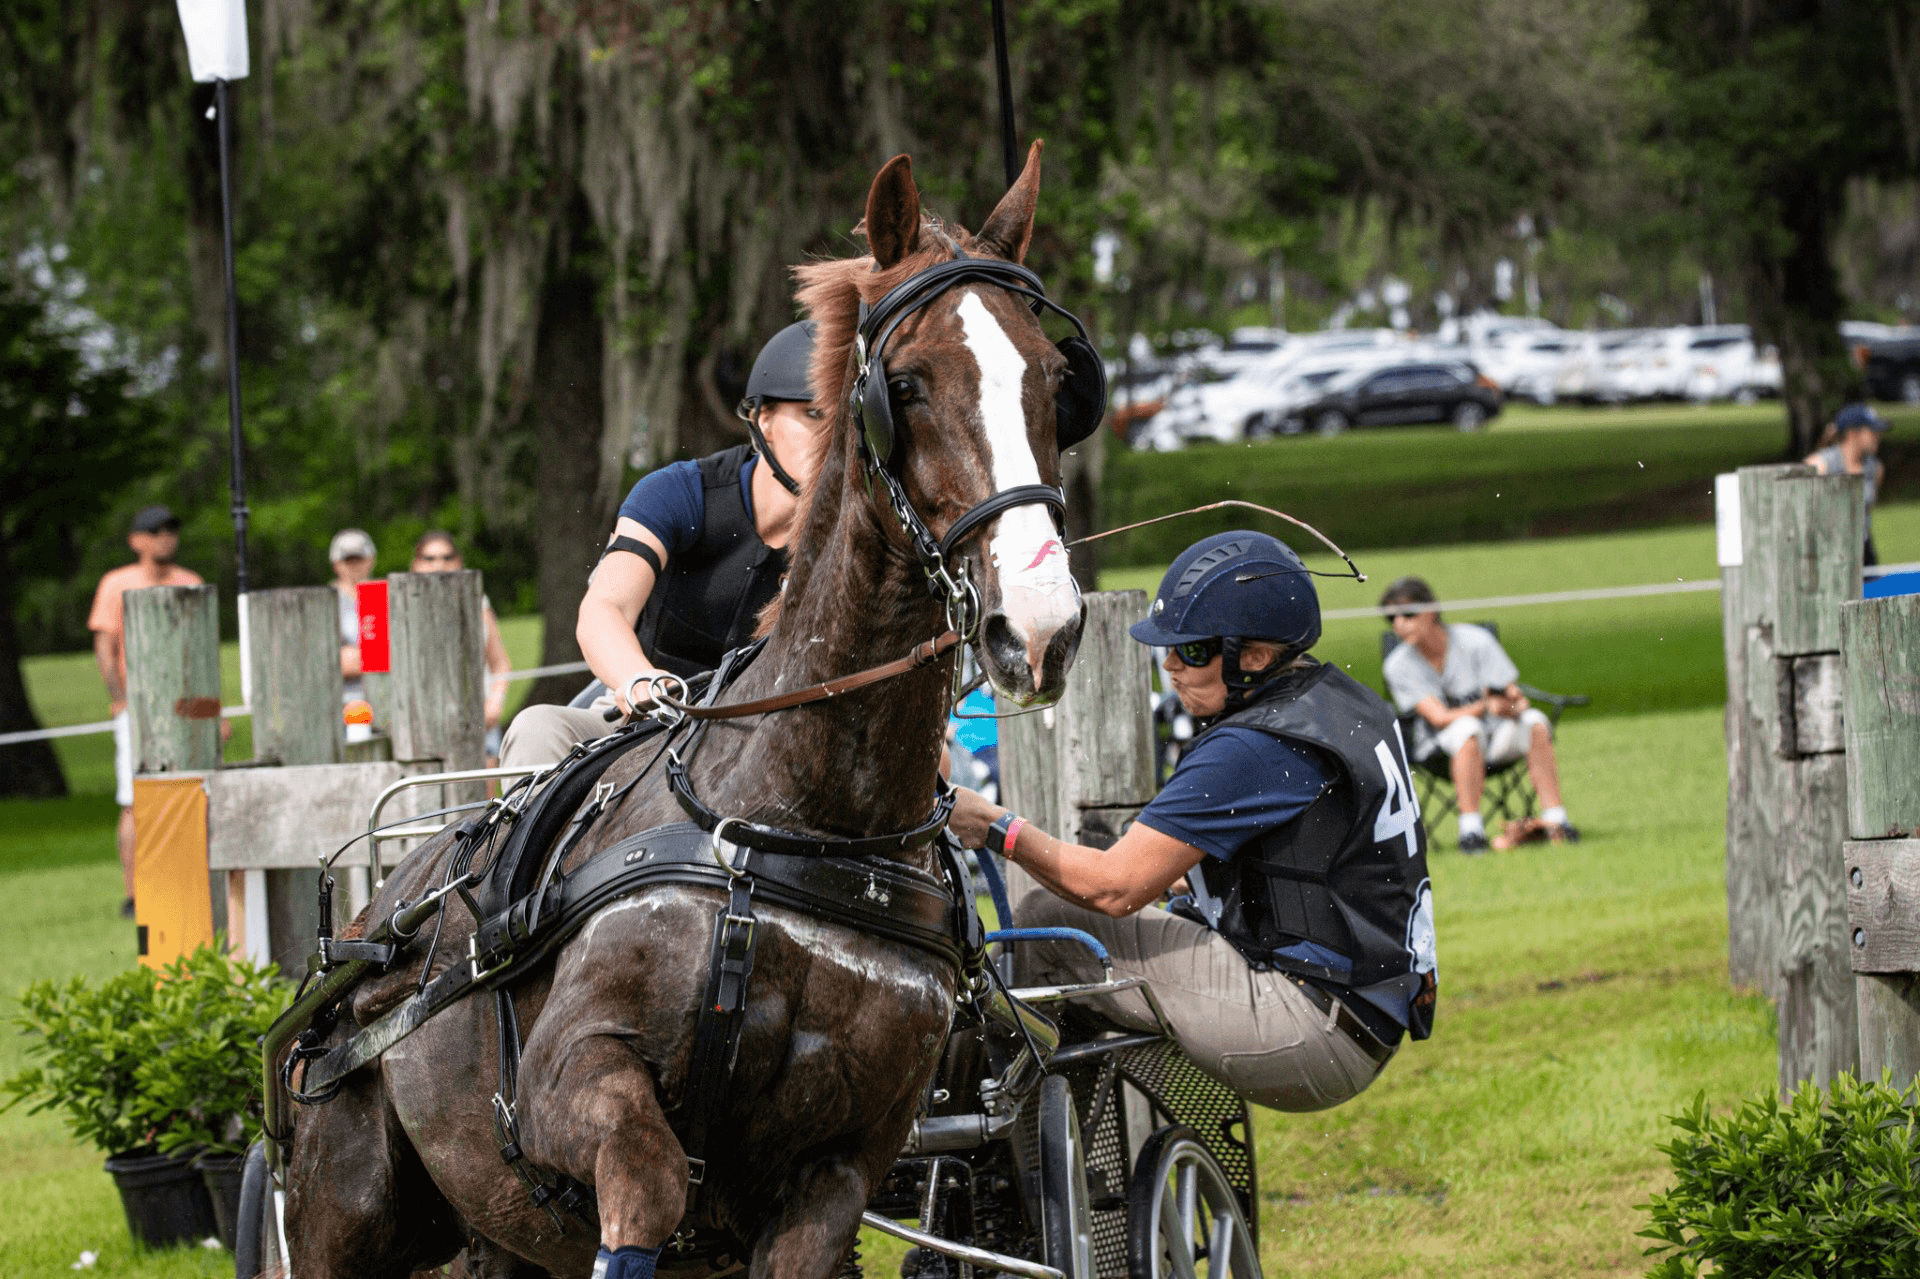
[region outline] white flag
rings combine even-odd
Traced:
[[[249,74],[249,57],[244,0],[176,0],[188,47],[191,76],[197,82],[243,79]]]

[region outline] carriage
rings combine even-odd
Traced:
[[[984,935],[1000,947],[984,998],[957,1001],[950,1038],[906,1147],[864,1214],[864,1225],[912,1245],[901,1267],[902,1279],[968,1279],[991,1272],[1046,1279],[1260,1279],[1256,1156],[1248,1104],[1192,1065],[1172,1036],[1153,990],[1137,977],[1066,986],[1010,987],[1012,947],[1044,938],[1084,945],[1105,961],[1099,942],[1076,930],[1011,928]],[[236,1264],[239,1279],[270,1272],[285,1259],[283,1159],[258,1142],[247,1155]],[[410,791],[479,782],[512,783],[531,770],[506,768],[414,776],[391,785],[375,804],[368,823],[368,846],[429,837],[472,805],[449,805],[422,819],[382,820],[393,801]],[[1161,1026],[1145,1033],[1107,1026],[1083,1008],[1087,998],[1137,989]],[[1012,919],[993,855],[982,851],[976,861],[1000,920]],[[676,1237],[662,1260],[663,1272],[673,1269],[675,1247],[691,1252],[693,1241]],[[266,1091],[284,1108],[283,1080],[268,1072]],[[861,1274],[857,1251],[842,1279]],[[374,851],[369,870],[379,875],[382,858]]]

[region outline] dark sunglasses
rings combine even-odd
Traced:
[[[1205,666],[1223,651],[1223,641],[1218,637],[1174,645],[1171,650],[1185,666],[1196,668]]]

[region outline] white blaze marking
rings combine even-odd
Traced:
[[[957,309],[968,347],[979,369],[980,412],[995,491],[1042,483],[1028,435],[1021,390],[1028,364],[974,291],[966,291]],[[1078,593],[1048,507],[1034,503],[1006,510],[994,521],[988,547],[990,559],[1000,574],[1003,605],[1010,619],[1050,633],[1079,611]]]

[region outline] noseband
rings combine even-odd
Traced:
[[[968,283],[987,283],[1025,297],[1035,315],[1046,309],[1069,320],[1084,341],[1086,330],[1076,316],[1046,297],[1041,278],[1025,266],[995,259],[970,257],[955,245],[956,258],[927,267],[896,286],[869,309],[864,304],[854,349],[859,364],[846,407],[860,428],[856,437],[870,488],[878,480],[926,576],[930,592],[945,603],[948,626],[969,643],[977,641],[982,602],[963,562],[953,565],[953,553],[968,535],[1006,510],[1023,505],[1046,505],[1054,514],[1057,529],[1065,517],[1063,492],[1045,484],[1022,485],[994,492],[962,514],[942,537],[937,539],[913,507],[898,476],[889,464],[896,431],[885,403],[885,351],[899,325],[952,288]]]

